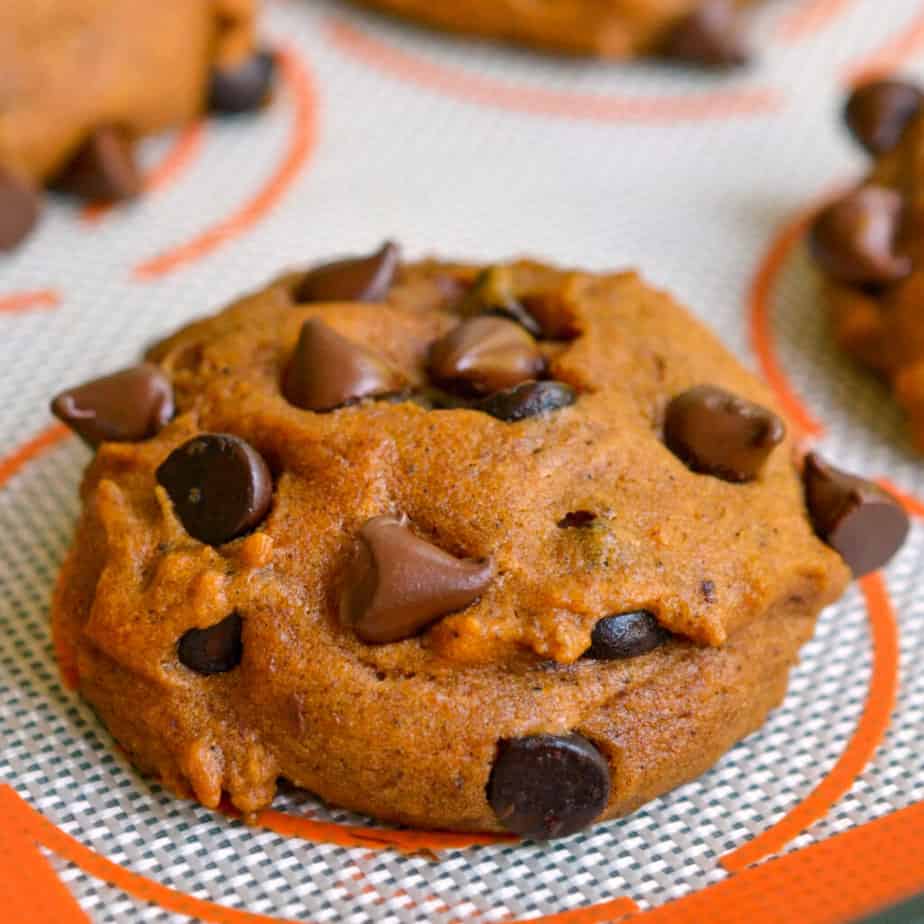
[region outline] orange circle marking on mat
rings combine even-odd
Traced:
[[[346,847],[363,847],[369,849],[395,849],[402,852],[419,852],[462,849],[477,846],[517,841],[516,836],[499,834],[470,834],[447,832],[376,828],[327,822],[321,822],[267,808],[256,816],[255,824],[286,837],[295,837],[315,842],[334,844]]]
[[[828,202],[837,197],[839,190],[820,198],[801,211],[783,226],[771,242],[755,273],[748,297],[750,338],[762,375],[770,385],[780,403],[802,437],[811,439],[824,436],[825,427],[808,409],[791,384],[777,357],[772,326],[772,299],[781,272],[792,252],[804,236],[815,214]],[[924,516],[924,502],[883,479],[878,482],[895,494],[911,515]]]
[[[342,19],[332,17],[325,22],[325,30],[333,44],[346,54],[379,72],[437,93],[470,103],[531,114],[601,122],[693,120],[762,114],[779,109],[782,97],[777,91],[765,89],[724,90],[700,94],[634,98],[549,90],[538,87],[515,86],[443,66],[374,38]]]
[[[16,293],[0,297],[0,314],[12,314],[42,309],[51,309],[56,307],[61,303],[61,298],[58,292],[52,289],[43,289],[31,291]]]
[[[824,432],[824,427],[809,411],[801,399],[792,388],[776,354],[772,329],[772,299],[778,278],[792,251],[804,235],[813,217],[820,207],[818,202],[801,212],[781,229],[772,241],[753,278],[748,296],[750,339],[763,376],[770,385],[787,415],[804,437],[820,437]]]
[[[178,179],[181,175],[192,163],[202,148],[205,132],[205,122],[200,119],[178,132],[172,143],[160,162],[147,173],[143,182],[143,192],[150,193],[163,188]],[[81,217],[85,222],[94,223],[105,217],[117,206],[113,203],[89,203],[81,210]]]
[[[889,725],[897,691],[899,650],[897,625],[883,578],[877,573],[861,579],[860,584],[866,603],[873,644],[873,659],[869,689],[861,717],[851,738],[837,762],[813,791],[778,822],[744,845],[721,858],[720,863],[727,871],[736,872],[778,851],[812,824],[826,815],[833,804],[847,792],[874,755]]]
[[[804,0],[801,4],[781,18],[778,28],[778,34],[784,41],[791,42],[801,41],[815,34],[825,28],[834,20],[845,13],[855,0]]]
[[[909,24],[877,48],[850,65],[845,75],[845,79],[848,84],[858,84],[877,77],[890,75],[924,49],[924,7]]]
[[[62,424],[52,424],[8,455],[0,460],[0,487],[2,487],[22,469],[26,464],[70,435],[71,431]]]
[[[180,267],[203,258],[224,244],[249,230],[269,213],[285,195],[314,150],[317,138],[317,110],[315,85],[308,68],[293,49],[281,49],[279,53],[282,77],[289,89],[293,102],[293,119],[288,148],[280,164],[265,184],[252,198],[230,215],[189,241],[141,263],[134,270],[135,277],[141,280],[149,280],[171,273]]]

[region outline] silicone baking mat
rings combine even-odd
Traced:
[[[332,2],[282,1],[268,4],[263,31],[283,53],[282,87],[272,108],[254,120],[210,122],[143,146],[151,193],[136,205],[100,213],[53,203],[38,233],[16,255],[0,258],[0,867],[0,920],[35,922],[352,922],[615,921],[632,912],[655,921],[838,922],[924,888],[924,596],[924,471],[882,386],[830,348],[801,239],[803,211],[834,183],[859,173],[864,164],[837,122],[844,89],[858,75],[897,68],[924,76],[924,4],[907,0],[770,0],[757,16],[760,63],[742,74],[720,77],[649,63],[620,66],[555,59],[437,36]],[[742,360],[768,377],[805,437],[841,464],[887,480],[900,489],[916,519],[910,540],[885,573],[867,578],[824,614],[779,711],[707,774],[627,818],[550,845],[485,842],[389,829],[322,804],[306,793],[285,793],[254,827],[174,798],[133,771],[88,707],[62,682],[49,636],[47,613],[52,584],[78,514],[77,487],[89,453],[48,417],[47,398],[58,388],[131,362],[147,342],[294,265],[371,248],[390,235],[413,257],[431,252],[489,261],[521,253],[598,268],[637,266],[711,323]]]

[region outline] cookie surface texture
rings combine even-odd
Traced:
[[[53,601],[55,637],[76,654],[81,690],[137,765],[176,791],[216,807],[224,793],[246,814],[269,805],[281,776],[340,807],[417,827],[557,836],[629,811],[705,770],[737,740],[757,728],[785,693],[787,675],[821,608],[838,597],[850,576],[844,562],[817,537],[808,515],[799,468],[772,396],[687,312],[631,272],[594,275],[523,261],[490,269],[430,261],[396,265],[376,302],[359,285],[356,300],[322,301],[295,273],[166,339],[144,357],[172,382],[176,415],[150,439],[102,443],[83,480],[84,510]],[[729,458],[700,467],[665,444],[664,420],[672,400],[706,384],[734,396],[684,419],[684,439],[698,447],[696,427],[719,428]],[[310,409],[286,398],[290,364],[320,367],[331,342],[338,356],[336,395]],[[471,326],[474,315],[511,317],[513,303],[539,336]],[[388,388],[367,389],[369,363],[395,373]],[[219,529],[205,506],[224,497]],[[742,440],[755,447],[739,480]],[[533,378],[485,396],[525,374]]]
[[[684,58],[703,65],[721,67],[739,63],[740,47],[741,12],[757,0],[551,0],[467,0],[463,3],[451,0],[357,0],[361,4],[443,30],[490,39],[508,41],[550,51],[617,59],[653,54]]]

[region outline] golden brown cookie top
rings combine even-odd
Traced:
[[[770,395],[698,322],[631,272],[597,276],[524,261],[488,269],[432,262],[400,266],[388,249],[369,259],[287,276],[208,319],[192,324],[150,351],[143,395],[144,425],[162,407],[161,374],[172,381],[178,416],[147,442],[103,443],[83,485],[112,545],[87,630],[104,648],[127,620],[139,621],[166,646],[169,629],[151,615],[194,606],[197,626],[219,625],[232,612],[266,611],[294,642],[322,639],[383,670],[435,670],[455,662],[575,661],[590,647],[593,628],[607,615],[648,611],[668,631],[714,646],[800,588],[813,599],[834,600],[848,577],[843,564],[813,533],[793,452]],[[354,300],[298,302],[297,293],[353,295]],[[138,654],[136,669],[151,671],[150,657]],[[264,472],[238,444],[254,449]]]
[[[37,183],[55,174],[99,127],[114,127],[134,139],[191,120],[206,107],[210,71],[232,68],[252,51],[255,0],[56,0],[5,0],[0,11],[0,58],[3,62],[3,80],[0,84],[0,166]]]

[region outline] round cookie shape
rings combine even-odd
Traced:
[[[143,191],[143,177],[134,152],[138,139],[190,123],[213,102],[213,112],[244,111],[262,103],[271,82],[274,55],[254,49],[255,0],[157,0],[57,0],[53,3],[36,3],[31,0],[4,0],[2,53],[5,83],[0,129],[0,251],[11,249],[24,238],[38,217],[40,187],[49,186],[90,200],[119,201],[134,197]]]
[[[305,302],[297,289],[314,270],[289,275],[152,347],[145,360],[170,382],[176,413],[157,433],[136,442],[100,443],[84,481],[85,510],[57,587],[53,615],[56,638],[77,651],[81,691],[137,763],[175,789],[215,806],[223,792],[247,816],[270,804],[279,776],[353,811],[413,826],[556,837],[626,812],[706,770],[729,746],[759,726],[785,691],[787,675],[821,608],[839,595],[851,575],[838,551],[840,533],[811,520],[790,437],[763,427],[757,477],[742,482],[696,473],[664,444],[664,412],[674,399],[708,383],[762,426],[779,414],[772,397],[696,320],[633,273],[588,274],[524,260],[488,268],[433,261],[399,264],[381,276],[381,256],[359,273],[346,266],[352,301],[338,284]],[[482,389],[445,391],[433,377],[433,347],[479,317],[495,325],[497,304],[522,306],[541,328],[537,339],[519,323],[491,347],[490,368],[515,369],[525,355],[542,357],[540,377],[494,391],[504,380],[481,377]],[[350,367],[394,373],[400,389],[357,393]],[[756,442],[734,413],[722,422],[729,446]],[[294,362],[317,375],[296,400],[286,377]],[[304,329],[325,334],[298,351]],[[313,399],[334,382],[337,401]]]
[[[614,59],[651,55],[666,57],[697,66],[723,68],[742,64],[750,57],[742,35],[744,11],[758,0],[637,0],[631,4],[594,0],[468,0],[464,3],[445,0],[355,0],[362,5],[372,7],[440,29],[484,38],[509,41],[552,51]]]
[[[871,157],[871,167],[862,182],[820,211],[811,227],[809,247],[823,278],[821,297],[828,309],[835,339],[840,346],[885,379],[908,417],[913,443],[924,452],[924,322],[920,308],[924,294],[924,219],[918,206],[924,189],[924,92],[917,83],[894,77],[861,85],[849,95],[845,109],[846,122],[855,140]]]

